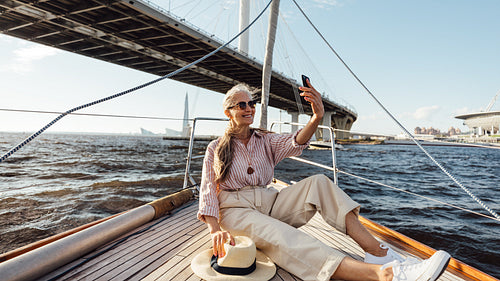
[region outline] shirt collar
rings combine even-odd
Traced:
[[[265,134],[264,133],[260,131],[253,129],[253,135],[255,135],[255,136],[260,138],[261,137]]]

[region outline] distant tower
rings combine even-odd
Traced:
[[[188,100],[188,94],[186,91],[185,100],[185,105],[183,121],[182,133],[182,137],[190,137],[191,129],[188,119],[189,119]]]

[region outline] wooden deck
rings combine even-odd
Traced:
[[[195,218],[198,206],[197,201],[191,201],[170,215],[151,222],[85,256],[54,271],[38,280],[49,280],[68,270],[70,270],[55,280],[201,280],[193,274],[190,266],[191,259],[199,252],[210,247],[210,237],[206,226]],[[320,216],[315,216],[309,223],[300,229],[328,245],[343,251],[352,258],[362,260],[364,255],[362,249],[349,237],[335,230],[324,222]],[[277,273],[272,280],[301,280],[282,269],[278,268]],[[438,280],[467,280],[447,272]],[[409,255],[397,248],[393,248],[405,256]],[[127,237],[122,243],[116,244],[120,239]],[[80,266],[74,266],[83,262]]]

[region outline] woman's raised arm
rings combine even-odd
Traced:
[[[300,95],[303,96],[306,101],[310,102],[312,108],[313,114],[310,120],[307,124],[299,133],[296,137],[296,142],[299,144],[303,144],[307,143],[315,132],[318,126],[321,122],[323,118],[324,112],[324,108],[321,95],[311,84],[309,80],[307,80],[309,87],[299,87],[299,89],[303,91]]]

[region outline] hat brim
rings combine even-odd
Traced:
[[[207,249],[200,253],[194,257],[191,263],[191,267],[194,273],[199,277],[205,280],[210,281],[226,281],[249,280],[259,280],[257,281],[267,280],[271,279],[276,273],[276,269],[275,265],[272,260],[260,251],[257,250],[256,255],[256,270],[250,274],[242,276],[234,275],[227,275],[216,272],[210,265],[210,260],[213,254],[212,249]]]

